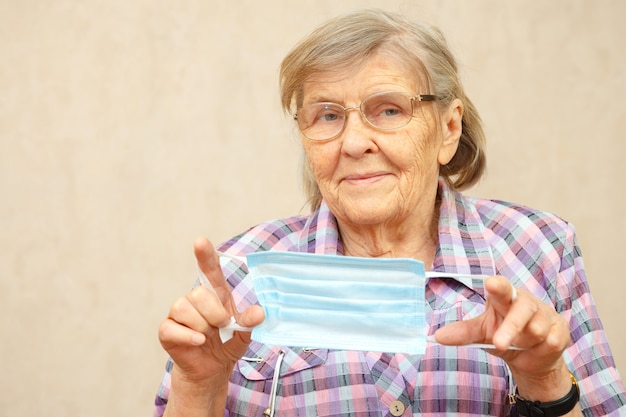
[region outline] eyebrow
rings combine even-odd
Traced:
[[[329,102],[333,103],[342,104],[342,102],[340,101],[332,100],[328,98],[330,96],[324,95],[315,94],[310,96],[303,99],[303,104],[312,104],[325,102]]]

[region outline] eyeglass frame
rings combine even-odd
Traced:
[[[298,122],[298,112],[293,114],[293,118],[296,122],[301,133],[309,140],[316,142],[321,142],[333,140],[342,134],[346,127],[348,118],[347,115],[348,111],[354,110],[358,109],[362,118],[368,125],[377,130],[384,131],[390,131],[402,128],[410,123],[413,118],[415,109],[415,103],[435,101],[439,99],[438,95],[428,94],[419,94],[412,96],[400,91],[382,91],[384,92],[375,93],[363,99],[358,106],[345,107],[338,103],[332,102],[315,102],[308,105],[316,105],[325,104],[338,106],[344,110],[344,121],[342,127],[337,134],[331,137],[323,139],[313,139],[306,135]],[[409,100],[411,104],[411,116],[403,125],[391,128],[382,128],[375,125],[367,118],[362,108],[363,103],[373,97],[391,93],[395,93],[405,95]]]

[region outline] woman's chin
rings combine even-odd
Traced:
[[[374,201],[363,201],[362,203],[347,207],[339,211],[334,212],[339,221],[361,227],[374,226],[387,223],[393,219],[397,219],[398,217],[396,212],[397,206],[392,204],[387,204],[376,198]]]

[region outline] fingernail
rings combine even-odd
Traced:
[[[507,333],[501,333],[498,335],[494,335],[494,343],[495,345],[495,340],[499,341],[500,344],[507,346],[507,347],[511,345],[512,341],[513,338]]]
[[[191,340],[192,344],[197,345],[201,345],[205,342],[205,338],[206,339],[204,335],[200,333],[194,333]]]

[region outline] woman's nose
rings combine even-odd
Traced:
[[[342,145],[342,152],[351,156],[357,158],[366,153],[371,153],[377,151],[378,147],[375,141],[375,131],[364,118],[359,107],[350,107],[345,109],[346,113],[345,124],[344,129],[341,135]]]

